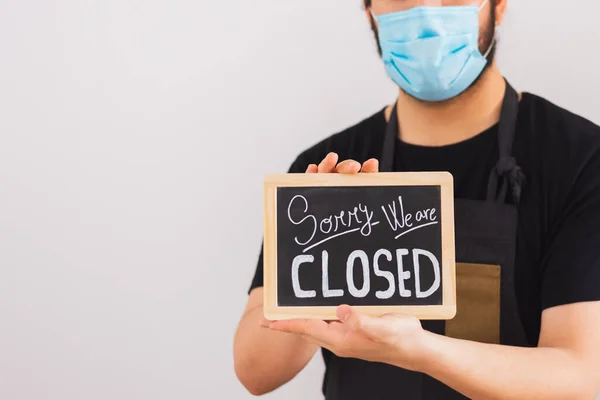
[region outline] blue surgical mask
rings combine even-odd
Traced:
[[[493,41],[485,55],[480,54],[478,42],[479,36],[479,12],[486,4],[487,0],[480,6],[422,6],[403,11],[385,14],[375,17],[378,23],[379,38],[386,71],[390,78],[408,94],[424,101],[434,102],[447,100],[460,94],[472,85],[485,68],[488,54],[493,46]]]

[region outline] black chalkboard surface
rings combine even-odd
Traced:
[[[292,174],[268,176],[265,180],[265,316],[270,319],[303,318],[335,319],[335,309],[340,303],[356,306],[369,315],[379,315],[390,312],[410,313],[424,319],[451,319],[456,313],[455,300],[453,183],[450,173],[387,173],[350,175],[330,174]]]

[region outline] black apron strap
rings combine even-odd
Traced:
[[[518,204],[520,200],[522,188],[525,182],[525,176],[512,155],[512,150],[516,128],[519,103],[518,94],[510,84],[506,81],[506,90],[502,107],[501,115],[498,132],[499,159],[495,167],[492,169],[488,183],[487,200],[501,203],[505,203],[508,188],[510,187],[514,202]]]

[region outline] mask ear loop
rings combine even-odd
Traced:
[[[490,45],[488,49],[483,56],[486,60],[489,55],[491,51],[496,43],[497,39],[497,31],[495,26],[494,29],[494,33],[493,38]]]
[[[497,26],[494,26],[494,32],[492,40],[489,47],[483,56],[486,60],[492,50],[497,41]],[[489,0],[484,0],[484,2],[480,5],[479,9],[479,13],[489,2]]]

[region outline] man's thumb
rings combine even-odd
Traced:
[[[338,318],[346,325],[352,329],[363,334],[373,340],[378,341],[382,340],[387,334],[389,330],[389,321],[379,319],[361,315],[359,313],[349,306],[343,305],[338,308]]]

